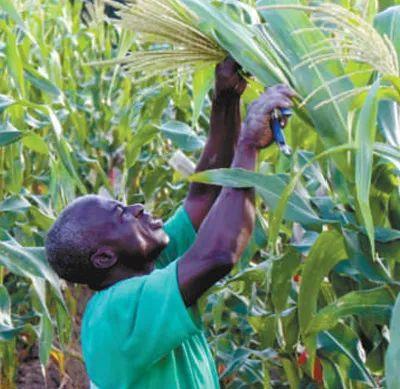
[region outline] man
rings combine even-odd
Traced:
[[[196,307],[197,300],[213,284],[229,273],[240,257],[252,233],[255,217],[253,188],[233,189],[193,183],[183,204],[165,226],[146,212],[141,204],[128,205],[96,196],[87,196],[76,200],[62,212],[47,236],[46,247],[49,261],[58,274],[69,281],[87,284],[97,291],[87,305],[82,324],[82,341],[83,353],[89,376],[95,386],[101,388],[199,388],[210,389],[219,387],[218,376],[202,329],[200,315]],[[276,108],[290,108],[293,94],[287,87],[282,85],[271,88],[249,107],[248,115],[241,128],[240,111],[240,97],[246,87],[246,81],[239,75],[237,64],[229,58],[217,66],[215,92],[213,99],[210,134],[196,171],[230,166],[254,171],[259,149],[266,147],[273,141],[270,125],[270,113]]]

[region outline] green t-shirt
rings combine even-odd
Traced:
[[[158,259],[157,269],[147,276],[135,277],[121,281],[104,290],[95,293],[88,303],[83,317],[81,337],[84,360],[93,387],[119,389],[131,388],[168,389],[176,388],[183,389],[210,389],[219,388],[218,377],[206,339],[203,333],[199,314],[195,308],[186,308],[179,290],[177,276],[177,258],[183,255],[195,240],[196,234],[189,217],[184,208],[180,207],[171,219],[165,224],[165,229],[171,240]]]

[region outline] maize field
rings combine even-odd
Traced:
[[[201,302],[205,326],[223,388],[379,388],[400,389],[400,0],[160,0],[112,1],[0,0],[0,388],[34,388],[23,374],[33,359],[40,379],[37,387],[86,387],[79,341],[80,311],[89,291],[60,280],[48,265],[43,248],[46,233],[63,208],[81,194],[97,193],[130,203],[141,202],[158,216],[167,219],[182,202],[191,181],[239,188],[254,186],[257,194],[257,222],[251,242],[231,275],[211,288]],[[275,144],[261,152],[256,173],[238,169],[219,169],[192,174],[208,133],[215,65],[229,55],[241,65],[249,85],[242,98],[242,118],[249,104],[268,86],[285,82],[297,92],[294,114],[284,132],[293,154],[286,157]],[[119,17],[109,17],[111,8]]]

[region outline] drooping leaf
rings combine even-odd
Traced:
[[[352,82],[347,78],[340,62],[332,60],[326,63],[299,66],[307,55],[326,40],[324,33],[316,28],[304,11],[295,10],[262,9],[263,6],[280,5],[301,5],[299,0],[259,0],[256,4],[267,24],[266,28],[280,48],[285,54],[291,74],[293,85],[298,93],[305,98],[321,86],[325,86],[309,100],[305,107],[307,115],[311,118],[316,130],[323,141],[326,149],[347,143],[350,136],[348,136],[347,115],[349,108],[348,102],[339,102],[334,101],[320,108],[314,109],[320,102],[331,98],[343,92],[353,89]],[[346,176],[351,170],[343,158],[335,157],[335,161]],[[340,76],[344,76],[336,82],[328,83],[333,79]],[[327,41],[325,48],[328,53],[329,46]]]
[[[318,296],[322,280],[337,263],[347,258],[343,236],[338,232],[334,230],[323,232],[312,247],[307,257],[302,273],[302,280],[299,293],[298,302],[298,307],[300,331],[304,338],[307,346],[307,350],[310,355],[312,360],[315,354],[316,341],[315,337],[311,337],[307,336],[307,330],[314,318],[317,311],[317,306]]]
[[[379,127],[383,133],[387,141],[393,146],[400,147],[400,113],[398,104],[394,101],[384,100],[379,103],[378,119]],[[380,13],[375,17],[374,24],[375,28],[383,35],[388,37],[394,45],[397,52],[399,63],[400,61],[400,6],[389,8]]]
[[[287,300],[290,292],[291,284],[291,280],[301,262],[301,258],[300,254],[291,249],[282,257],[277,259],[273,263],[271,277],[271,299],[276,312],[281,312],[286,308]]]
[[[46,365],[49,359],[52,345],[53,335],[53,328],[52,323],[49,317],[43,315],[40,322],[39,343],[39,355],[40,363],[44,366]]]
[[[29,82],[37,88],[44,92],[49,94],[54,97],[58,97],[61,95],[61,91],[47,78],[45,77],[32,67],[28,66],[25,63],[24,68],[24,75]]]
[[[0,113],[4,110],[10,106],[12,106],[15,102],[15,100],[10,97],[6,95],[0,94]]]
[[[43,248],[25,248],[9,241],[2,241],[0,244],[0,263],[8,268],[12,272],[18,275],[23,276],[28,278],[35,277],[47,280],[58,292],[59,296],[61,296],[60,286],[58,278],[50,267],[46,260]]]
[[[214,35],[218,42],[244,69],[255,76],[266,85],[270,86],[279,82],[284,82],[288,83],[286,76],[275,62],[273,55],[258,44],[254,37],[256,33],[251,27],[238,23],[226,13],[222,12],[212,4],[211,0],[182,0],[182,2],[198,16],[200,20],[200,27],[203,32]]]
[[[374,289],[357,291],[351,292],[341,297],[331,304],[319,310],[310,323],[307,329],[307,334],[311,334],[328,330],[334,327],[341,318],[351,315],[366,316],[370,319],[375,318],[374,322],[384,325],[390,317],[393,301],[392,292],[386,287],[380,287]]]
[[[126,153],[126,158],[128,167],[133,166],[137,159],[140,153],[141,148],[145,145],[149,143],[158,133],[158,129],[153,126],[145,126],[135,133],[134,137],[132,142],[128,145]]]
[[[249,284],[258,283],[256,284],[263,285],[265,282],[267,277],[267,273],[270,269],[271,263],[267,262],[263,262],[254,266],[250,266],[233,277],[228,281],[229,283],[238,281],[242,281]]]
[[[25,84],[23,70],[23,63],[19,51],[16,38],[14,34],[10,29],[7,32],[6,58],[7,68],[9,73],[13,79],[21,97],[25,97]]]
[[[355,175],[357,198],[362,216],[370,242],[372,256],[375,257],[374,222],[372,216],[370,204],[370,194],[373,159],[373,151],[376,133],[376,127],[378,107],[378,101],[376,97],[381,82],[377,80],[372,87],[370,91],[363,107],[360,113],[356,127],[355,142],[357,146],[355,165],[356,163]]]
[[[207,94],[212,87],[212,83],[214,79],[214,66],[209,66],[198,69],[193,76],[193,107],[192,124],[195,125],[198,119],[200,114]]]
[[[22,137],[23,133],[14,127],[11,123],[7,122],[4,126],[0,125],[0,147],[2,146],[6,146],[16,142]]]
[[[16,195],[7,198],[3,200],[0,204],[0,212],[25,210],[31,206],[31,205],[25,198],[21,196]]]
[[[368,370],[365,366],[362,357],[364,351],[362,345],[355,332],[348,326],[339,323],[335,328],[330,331],[323,331],[318,336],[318,343],[319,353],[322,353],[337,363],[341,370],[345,373],[346,377],[350,377],[352,379],[365,382],[371,387],[376,387],[376,383]]]
[[[204,146],[204,140],[200,137],[186,124],[182,122],[176,121],[169,121],[169,122],[162,124],[159,128],[164,135],[169,139],[178,147],[185,151],[194,151],[199,149]]]
[[[273,209],[275,208],[287,184],[287,176],[281,175],[264,175],[241,169],[218,169],[198,173],[188,178],[192,181],[215,184],[224,186],[237,188],[250,187],[254,187],[258,193],[263,199],[267,205]],[[296,221],[306,224],[317,224],[321,222],[317,215],[305,198],[294,192],[290,197],[287,206],[286,211],[284,215],[287,220]]]
[[[349,259],[352,269],[356,270],[364,277],[368,280],[371,280],[375,282],[390,282],[390,277],[387,273],[386,269],[382,267],[380,261],[374,261],[372,256],[370,250],[364,251],[360,241],[360,234],[349,229],[342,229],[347,251],[349,255]]]
[[[0,340],[9,340],[15,335],[16,331],[12,323],[11,316],[11,303],[9,294],[7,290],[4,285],[0,285]]]
[[[338,153],[342,153],[345,151],[349,151],[355,147],[349,144],[345,144],[339,146],[333,147],[319,154],[313,158],[302,167],[291,179],[288,184],[284,189],[277,204],[276,208],[270,218],[269,245],[270,249],[274,249],[278,236],[284,213],[288,205],[288,201],[293,192],[294,192],[297,185],[307,168],[317,161]]]
[[[23,137],[22,142],[24,146],[38,153],[47,155],[49,153],[49,149],[47,144],[43,139],[43,138],[36,134],[32,133]]]

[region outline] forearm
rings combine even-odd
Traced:
[[[178,275],[181,292],[188,306],[192,304],[211,286],[230,271],[241,255],[248,242],[253,230],[255,220],[254,189],[242,189],[224,188],[202,224],[199,231],[197,240],[178,263]],[[259,99],[249,106],[249,110],[241,132],[232,167],[251,170],[255,169],[258,150],[268,147],[273,141],[273,133],[270,126],[271,114],[275,109],[290,108],[295,94],[287,86],[278,85],[269,89],[261,95]]]
[[[225,168],[231,165],[235,152],[237,140],[240,132],[241,121],[240,112],[240,97],[236,95],[215,97],[213,100],[210,124],[210,130],[206,145],[199,161],[196,167],[196,172],[213,169]],[[189,193],[185,202],[185,206],[192,218],[197,229],[206,216],[221,190],[219,186],[196,183],[192,183],[189,188]]]
[[[248,242],[253,230],[255,218],[254,189],[250,188],[239,189],[229,188],[223,188],[220,194],[200,227],[196,241],[192,247],[185,255],[179,263],[179,283],[187,305],[191,304],[214,283],[228,273],[239,259]],[[239,144],[235,156],[232,167],[254,170],[256,165],[257,151],[254,147]]]
[[[234,155],[237,141],[240,131],[241,122],[240,111],[240,96],[213,97],[212,108],[210,122],[210,129],[208,139],[200,159],[196,168],[196,172],[211,169],[227,167],[231,165]],[[205,190],[215,189],[216,187],[204,184],[192,183],[190,190],[195,192],[197,191],[201,192]]]
[[[223,188],[219,196],[204,221],[198,233],[196,244],[202,247],[202,253],[208,250],[213,251],[217,248],[222,251],[232,253],[233,264],[237,261],[246,245],[252,231],[255,217],[254,199],[255,197],[253,188]],[[257,154],[257,149],[245,145],[240,145],[231,166],[234,168],[241,168],[252,171],[255,169]]]

